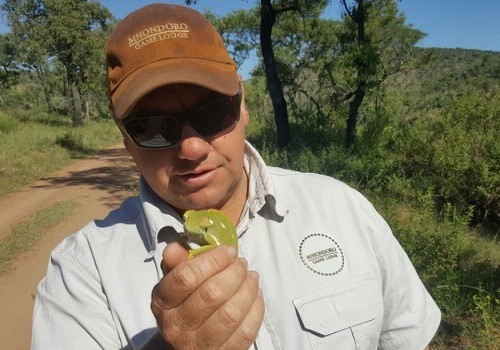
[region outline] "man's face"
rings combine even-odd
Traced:
[[[228,132],[212,139],[205,139],[200,135],[188,124],[184,124],[180,141],[174,147],[164,150],[147,150],[139,147],[126,136],[125,143],[127,149],[133,158],[141,174],[157,195],[174,207],[180,210],[210,208],[226,209],[246,199],[246,191],[247,183],[243,165],[243,159],[245,132],[245,128],[248,122],[248,115],[243,101],[241,105],[241,112],[240,119],[236,126]],[[176,84],[160,88],[142,98],[134,107],[130,114],[143,116],[171,114],[190,110],[213,101],[221,97],[218,93],[198,86],[185,84]]]

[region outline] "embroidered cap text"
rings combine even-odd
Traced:
[[[144,47],[154,42],[168,39],[179,38],[184,39],[188,38],[189,28],[187,24],[183,23],[167,23],[146,28],[135,34],[132,37],[128,37],[128,45],[137,49]]]

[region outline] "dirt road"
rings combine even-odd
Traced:
[[[138,176],[130,158],[122,147],[117,146],[80,161],[5,198],[0,199],[0,238],[13,226],[37,211],[53,203],[66,199],[78,201],[79,207],[74,213],[48,232],[39,242],[36,249],[27,254],[20,255],[16,258],[14,270],[0,278],[0,349],[19,350],[29,349],[31,334],[31,318],[34,299],[37,285],[45,273],[50,252],[57,243],[66,236],[77,230],[94,218],[103,218],[111,210],[117,207],[122,200],[131,194],[130,189],[136,184]]]

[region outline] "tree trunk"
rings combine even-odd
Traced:
[[[356,140],[356,129],[358,116],[360,107],[366,94],[368,77],[368,70],[365,61],[358,59],[356,63],[357,79],[358,83],[352,100],[349,105],[349,112],[346,123],[346,133],[345,146],[348,150],[353,146]],[[357,0],[358,5],[353,10],[351,16],[357,27],[357,42],[359,48],[367,44],[368,40],[365,31],[365,25],[367,18],[364,0]]]
[[[84,121],[84,123],[87,123],[90,119],[91,112],[90,108],[90,104],[89,101],[86,101],[85,104]]]
[[[345,146],[348,150],[353,146],[356,140],[356,132],[357,118],[359,113],[359,109],[362,103],[366,93],[366,88],[365,90],[364,85],[360,85],[355,92],[354,97],[351,101],[349,105],[349,112],[346,124],[346,131]]]
[[[77,86],[75,82],[70,82],[69,85],[70,85],[72,100],[72,108],[73,126],[75,127],[79,127],[83,125],[84,123],[82,112],[82,105],[80,93]]]
[[[44,75],[41,69],[40,68],[35,66],[35,70],[38,77],[42,86],[43,91],[44,93],[45,101],[47,105],[48,112],[50,113],[54,111],[54,108],[51,101],[51,94],[44,77]]]
[[[286,149],[289,145],[291,138],[290,134],[286,100],[285,101],[281,82],[279,78],[278,72],[272,44],[272,30],[276,17],[276,12],[273,8],[270,0],[261,0],[260,43],[266,77],[267,86],[272,101],[277,131],[278,145],[279,149]]]

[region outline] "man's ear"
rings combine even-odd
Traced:
[[[123,130],[120,129],[121,133],[122,133],[123,141],[122,141],[124,146],[126,150],[130,153],[130,143],[131,141],[129,137],[125,134],[124,134]]]
[[[113,120],[118,128],[123,137],[122,142],[126,150],[129,151],[129,143],[130,141],[124,131],[120,126],[118,121],[118,117],[116,115],[115,110],[112,104],[110,102],[109,107],[109,111]]]
[[[241,97],[240,114],[240,118],[243,120],[245,128],[248,125],[249,121],[249,114],[246,108],[245,95],[244,86],[243,81],[241,75],[238,75],[239,81],[240,81],[241,93]]]
[[[125,138],[124,136],[122,141],[124,146],[127,151],[129,151],[129,149],[127,140],[126,136]]]
[[[240,108],[240,117],[243,121],[245,127],[248,125],[250,117],[245,105],[245,102],[244,95],[242,95],[242,100]]]

